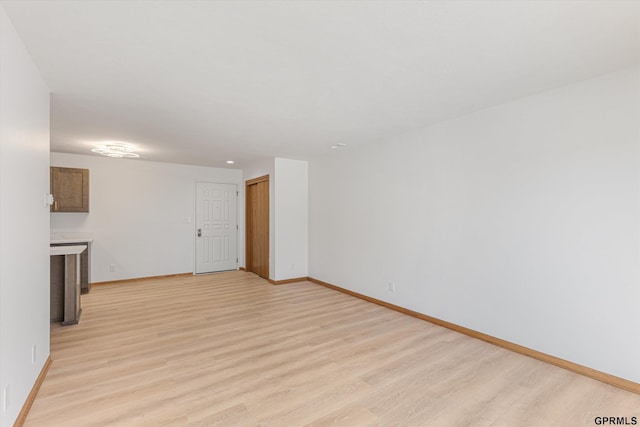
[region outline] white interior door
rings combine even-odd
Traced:
[[[224,184],[196,182],[196,260],[195,273],[203,273],[237,269],[238,265],[237,252],[237,186],[233,184]]]

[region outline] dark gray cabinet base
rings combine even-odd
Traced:
[[[53,255],[50,257],[52,266],[50,276],[50,322],[61,322],[63,326],[78,324],[81,312],[80,289],[80,255],[72,254],[65,255]],[[59,260],[62,260],[62,269],[52,267],[59,265]]]
[[[90,290],[89,272],[90,264],[90,250],[91,244],[87,242],[77,242],[75,243],[51,244],[51,246],[71,246],[80,244],[87,245],[87,250],[80,255],[80,272],[81,294],[87,294]],[[51,283],[58,283],[62,285],[64,282],[64,256],[52,256],[50,261],[51,275]],[[53,316],[53,310],[52,312],[52,318]]]
[[[62,322],[64,317],[64,256],[62,255],[50,257],[50,322]]]

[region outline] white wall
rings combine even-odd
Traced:
[[[640,187],[640,69],[635,67],[454,119],[374,145],[335,152],[329,157],[310,162],[310,276],[346,288],[636,382],[640,382],[640,285]],[[396,282],[397,293],[387,291],[388,281]]]
[[[92,232],[95,240],[92,246],[91,281],[96,282],[194,272],[195,201],[195,181],[237,184],[239,191],[242,186],[242,174],[241,170],[202,167],[134,160],[108,158],[95,155],[78,155],[58,153],[51,153],[51,166],[88,168],[90,172],[90,210],[89,214],[77,213],[51,213],[51,232]],[[240,265],[244,265],[244,237],[238,236],[238,254]],[[238,217],[242,228],[244,213],[244,199],[241,194],[238,199]],[[116,272],[109,272],[110,264],[116,264]]]
[[[0,403],[6,398],[7,408],[0,406],[0,427],[12,426],[49,355],[49,207],[44,205],[44,197],[49,190],[49,91],[5,13],[0,5],[0,245]],[[36,357],[32,364],[32,347],[36,349]]]
[[[275,194],[274,200],[275,204],[275,269],[271,276],[275,280],[283,280],[302,277],[307,277],[308,271],[308,162],[288,159],[275,158],[275,184],[274,188]]]
[[[243,171],[245,181],[269,174],[269,220],[270,224],[269,237],[270,241],[269,256],[269,278],[273,280],[284,280],[293,278],[306,277],[308,273],[308,162],[281,158],[271,158],[246,166]]]

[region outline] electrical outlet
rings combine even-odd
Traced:
[[[36,346],[35,343],[32,347],[31,363],[34,364],[35,364],[36,356]]]
[[[388,291],[392,293],[395,293],[395,283],[393,282],[388,282]]]
[[[109,272],[116,272],[116,264],[110,264],[109,267]]]

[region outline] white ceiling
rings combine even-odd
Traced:
[[[235,159],[237,168],[266,156],[305,159],[328,152],[330,144],[345,143],[349,148],[480,109],[640,63],[640,1],[313,1],[5,1],[1,2],[52,92],[52,151],[90,154],[90,149],[103,140],[119,140],[134,143],[148,160],[223,167],[226,159]]]

